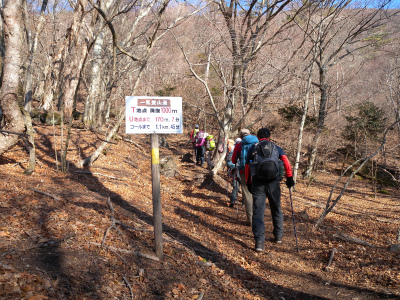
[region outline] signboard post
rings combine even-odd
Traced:
[[[182,97],[165,97],[129,96],[125,98],[126,104],[126,134],[151,134],[150,140],[151,142],[151,163],[152,185],[153,209],[155,246],[157,258],[163,259],[162,221],[160,189],[159,147],[158,142],[158,134],[175,133],[183,133],[182,110]]]
[[[156,254],[158,258],[163,259],[163,251],[162,228],[161,200],[160,193],[160,179],[159,156],[158,134],[151,134],[150,141],[151,139],[151,164],[152,186],[152,194],[153,208],[154,228],[155,246]]]

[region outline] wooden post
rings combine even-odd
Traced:
[[[152,185],[153,213],[154,222],[154,226],[155,248],[157,257],[161,260],[163,259],[163,249],[162,226],[161,201],[160,192],[160,179],[159,156],[158,134],[151,134],[151,163]]]

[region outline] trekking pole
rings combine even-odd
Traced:
[[[226,196],[228,199],[228,203],[230,203],[230,199],[231,200],[229,196],[229,186],[230,182],[229,182],[231,178],[230,175],[229,167],[226,165],[225,164],[227,178],[226,183]]]
[[[230,199],[229,196],[229,176],[228,178],[226,187],[226,191],[228,200],[228,203]]]
[[[235,169],[235,177],[234,177],[236,181],[235,183],[237,186],[236,191],[237,195],[236,199],[237,209],[237,219],[239,219],[239,200],[238,198],[239,194],[238,196],[239,192],[239,184],[237,180],[236,171]]]
[[[227,172],[227,181],[226,190],[228,201],[228,203],[230,199],[229,196],[229,181],[230,177],[229,172],[229,168],[226,166],[225,165]]]
[[[289,190],[291,205],[292,215],[294,228],[295,240],[296,240],[297,252],[299,252],[299,247],[297,238],[297,234],[296,230],[295,221],[293,205],[291,189],[290,187]]]
[[[194,165],[196,165],[197,157],[197,149],[195,145],[194,146]]]

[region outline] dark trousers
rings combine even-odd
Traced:
[[[204,146],[196,146],[195,148],[196,148],[195,150],[196,154],[196,164],[198,164],[203,165],[204,161],[204,154],[205,150]]]
[[[276,239],[281,239],[283,235],[283,214],[281,208],[281,192],[279,182],[279,180],[269,181],[269,182],[253,179],[252,182],[253,208],[252,225],[252,229],[254,237],[256,241],[265,241],[265,231],[264,218],[266,199],[267,197],[269,202],[271,213],[273,225],[273,234]]]

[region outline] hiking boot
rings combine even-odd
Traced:
[[[256,241],[255,246],[255,251],[257,252],[261,252],[265,250],[265,246],[264,241]]]
[[[234,203],[230,203],[229,206],[230,207],[234,207]]]
[[[282,238],[272,238],[270,241],[277,244],[282,244]]]

